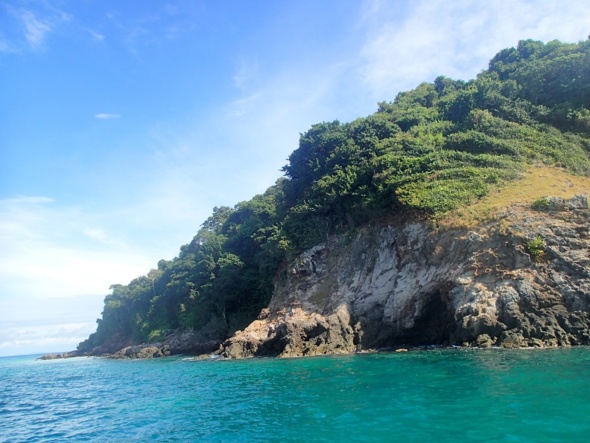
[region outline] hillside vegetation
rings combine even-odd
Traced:
[[[547,196],[554,196],[569,200],[579,194],[590,196],[590,176],[573,175],[563,168],[536,163],[523,172],[517,180],[510,182],[504,186],[493,189],[489,194],[472,204],[460,207],[456,210],[438,216],[435,220],[439,228],[458,228],[463,227],[474,228],[479,224],[504,216],[508,207],[513,206],[519,206],[531,209],[544,209],[535,207],[539,203],[543,204]]]
[[[435,217],[442,221],[452,210],[455,218],[477,220],[467,207],[487,196],[489,201],[500,187],[507,185],[518,189],[518,180],[534,175],[535,167],[553,165],[579,176],[590,175],[590,40],[573,45],[556,41],[545,43],[528,40],[497,54],[490,62],[488,68],[471,81],[454,80],[442,76],[411,91],[400,93],[393,102],[379,102],[377,113],[348,123],[325,122],[314,125],[300,137],[299,147],[290,155],[282,177],[264,193],[233,207],[217,207],[190,243],[181,247],[179,255],[171,261],[159,261],[157,268],[125,285],[113,285],[105,300],[104,309],[96,332],[78,346],[82,352],[113,340],[126,340],[131,343],[159,340],[172,330],[204,330],[223,338],[251,322],[270,299],[274,278],[287,261],[306,248],[326,241],[330,234],[349,231],[401,215],[408,217]]]

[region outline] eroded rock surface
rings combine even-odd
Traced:
[[[579,196],[569,200],[550,199],[551,207],[546,211],[533,211],[524,207],[513,207],[488,224],[473,230],[461,229],[436,230],[424,222],[367,229],[350,238],[343,236],[332,238],[328,244],[316,246],[299,257],[277,283],[271,304],[254,323],[225,342],[220,353],[229,359],[256,356],[293,356],[341,353],[364,349],[419,345],[455,345],[518,347],[533,346],[563,346],[590,343],[590,258],[589,254],[590,214],[586,198]]]

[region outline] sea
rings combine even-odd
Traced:
[[[113,360],[101,358],[82,358],[42,361],[33,356],[0,357],[0,442],[460,442],[590,442],[590,348],[581,347],[568,349],[507,350],[439,349],[419,351],[285,359],[215,360],[196,360],[179,357],[149,360]]]

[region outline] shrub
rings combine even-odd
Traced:
[[[545,243],[542,237],[538,236],[526,243],[525,247],[527,252],[531,257],[532,261],[539,262],[544,258],[546,254],[545,247]]]
[[[531,208],[538,211],[542,211],[547,210],[550,208],[550,204],[547,198],[546,197],[542,197],[538,199],[531,203]]]
[[[166,336],[168,331],[160,329],[155,329],[157,330],[152,330],[148,335],[148,342],[153,343],[153,342],[157,342],[163,340]]]

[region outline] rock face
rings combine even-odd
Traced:
[[[62,359],[83,356],[96,356],[117,359],[144,359],[165,357],[180,354],[197,355],[216,352],[223,341],[211,334],[211,330],[206,333],[193,331],[186,332],[176,331],[169,334],[162,342],[148,343],[133,345],[129,344],[129,339],[119,337],[105,345],[96,347],[86,352],[74,351],[63,353],[54,353],[45,355],[39,358],[40,360]]]
[[[472,230],[464,229],[437,230],[424,222],[371,228],[358,233],[354,238],[337,237],[302,254],[276,284],[272,302],[252,324],[223,343],[220,354],[228,358],[259,356],[293,356],[346,353],[364,349],[422,345],[456,345],[518,347],[590,344],[590,213],[585,196],[578,196],[571,200],[549,199],[550,205],[546,211],[534,211],[524,207],[513,207],[488,224]]]
[[[180,354],[188,354],[193,355],[209,353],[217,350],[221,344],[221,340],[208,340],[201,334],[197,332],[176,332],[166,337],[164,341],[160,343],[150,343],[138,345],[127,346],[115,352],[105,355],[111,358],[129,358],[134,359],[157,358]],[[101,355],[95,354],[93,349],[92,355]]]

